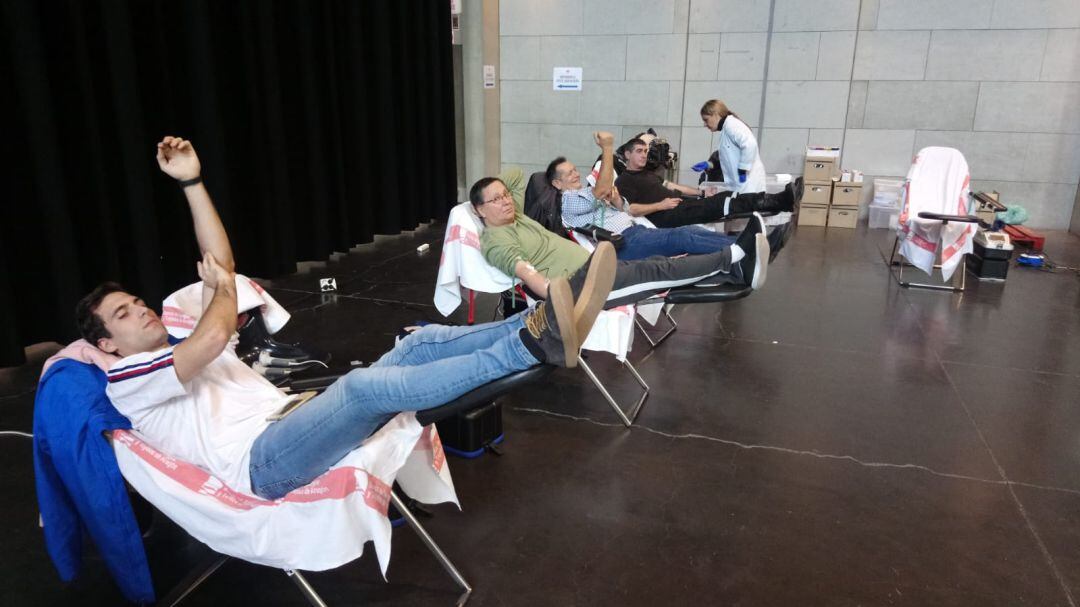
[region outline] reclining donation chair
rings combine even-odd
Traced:
[[[900,286],[964,292],[966,284],[966,274],[963,263],[964,256],[972,251],[974,236],[979,223],[978,217],[974,215],[974,203],[971,195],[968,165],[963,155],[955,148],[927,147],[920,150],[914,157],[902,190],[901,212],[898,221],[897,234],[888,265],[898,269],[892,274]],[[904,260],[931,276],[934,268],[940,269],[944,285],[907,282],[903,277]],[[950,280],[958,267],[960,271],[960,286],[955,286]],[[897,252],[903,258],[897,260]]]
[[[274,501],[239,493],[197,466],[169,456],[147,443],[113,407],[105,395],[107,356],[81,341],[64,350],[43,372],[36,397],[34,417],[34,452],[35,478],[48,552],[64,581],[74,579],[80,567],[83,530],[93,539],[125,597],[136,603],[147,604],[156,600],[146,556],[125,487],[125,481],[155,507],[216,553],[157,604],[176,605],[231,557],[283,569],[313,606],[326,605],[298,569],[326,570],[359,558],[368,539],[373,542],[383,575],[389,562],[391,529],[386,513],[392,503],[463,591],[457,604],[466,602],[473,589],[392,488],[396,480],[412,498],[425,503],[458,502],[433,422],[488,403],[495,397],[549,373],[552,367],[542,365],[496,380],[442,406],[417,413],[398,414],[320,478]],[[285,391],[322,390],[336,378],[331,376],[304,380],[293,378]]]
[[[691,286],[672,290],[662,297],[655,297],[637,304],[602,312],[583,346],[584,350],[605,351],[613,353],[643,391],[636,401],[628,407],[619,404],[583,357],[579,356],[578,363],[624,424],[631,427],[652,390],[626,357],[632,343],[633,327],[638,325],[652,346],[656,346],[674,332],[677,326],[667,309],[663,310],[672,325],[661,338],[654,340],[636,318],[639,312],[654,325],[663,307],[679,303],[712,303],[736,300],[749,295],[753,289],[742,285],[723,285],[705,288]],[[436,306],[443,315],[450,315],[461,302],[461,286],[468,290],[470,323],[473,317],[473,292],[502,293],[516,285],[518,280],[507,276],[486,262],[480,251],[480,235],[485,227],[468,201],[452,207],[448,221],[434,298]],[[526,213],[559,236],[570,237],[562,228],[560,201],[554,189],[544,179],[543,173],[536,173],[529,181],[526,191]],[[549,224],[555,224],[559,227],[553,230]]]

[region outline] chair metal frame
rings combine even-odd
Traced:
[[[902,254],[897,260],[900,237],[897,233],[887,264],[893,277],[899,286],[907,288],[911,287],[956,292],[964,292],[966,288],[966,253],[961,257],[958,268],[961,274],[959,287],[955,286],[955,277],[952,285],[940,285],[928,283],[917,283],[903,280],[903,269],[905,265],[912,265],[904,262]],[[919,212],[918,218],[936,220],[944,224],[951,222],[974,223],[978,226],[989,228],[988,224],[975,215],[954,215],[926,212]],[[982,208],[996,212],[1008,209],[1001,203],[982,192],[968,192],[969,201],[978,202]],[[943,264],[935,264],[932,269],[941,269]],[[898,268],[894,273],[893,267]]]
[[[578,364],[601,393],[607,402],[626,427],[632,427],[642,409],[644,403],[651,393],[651,389],[633,365],[627,360],[620,360],[623,367],[628,370],[632,377],[641,388],[642,392],[636,402],[628,408],[621,406],[614,398],[593,370],[586,362],[579,352],[578,359]]]
[[[918,283],[903,280],[903,269],[905,265],[911,265],[903,260],[903,256],[899,259],[895,259],[899,248],[899,235],[894,239],[894,244],[888,262],[890,269],[890,273],[896,281],[899,286],[907,288],[911,287],[956,292],[964,292],[966,288],[966,270],[963,257],[961,258],[959,270],[961,275],[959,288],[955,286],[956,279],[953,277],[953,285],[940,285],[929,283]],[[932,268],[940,270],[943,266],[940,264],[935,264]],[[895,272],[891,268],[898,268]]]
[[[654,349],[669,338],[678,328],[678,324],[670,313],[670,309],[674,307],[674,304],[669,304],[663,303],[661,309],[661,313],[667,320],[669,327],[660,337],[654,339],[647,329],[642,320],[640,313],[636,313],[634,318],[635,324],[650,345],[650,347]],[[638,305],[650,303],[646,301]]]
[[[619,404],[594,371],[585,361],[583,357],[579,351],[578,362],[583,371],[611,407],[622,422],[628,427],[632,426],[650,393],[651,389],[634,366],[627,360],[619,361],[628,371],[643,391],[634,404],[629,407],[625,407]],[[469,303],[470,308],[468,314],[470,319],[474,317],[474,300],[472,296],[473,290],[462,287],[470,292]],[[646,337],[655,347],[675,330],[672,328],[660,339],[654,342],[646,333]],[[493,312],[493,321],[498,318],[503,308],[501,300]],[[635,323],[639,322],[635,312]],[[641,328],[640,324],[636,325]]]
[[[391,491],[391,503],[402,514],[409,525],[444,569],[463,591],[455,604],[459,607],[465,605],[472,593],[472,587],[446,555],[395,491]],[[182,580],[163,598],[155,604],[167,607],[174,607],[179,604],[232,557],[215,553],[205,560]],[[293,581],[309,603],[315,607],[329,607],[306,578],[300,571],[291,569],[281,570]]]

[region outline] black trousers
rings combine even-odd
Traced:
[[[718,252],[704,255],[690,255],[674,258],[655,256],[646,259],[618,262],[613,286],[603,308],[608,309],[640,301],[673,288],[699,283],[715,284],[741,284],[745,282],[740,266],[731,262],[731,248],[725,248]],[[591,256],[589,261],[568,279],[575,293],[579,292],[591,261]]]
[[[721,221],[725,215],[724,209],[726,200],[731,197],[731,192],[726,191],[704,198],[684,198],[678,206],[672,209],[657,211],[646,216],[648,220],[658,227],[668,228]]]

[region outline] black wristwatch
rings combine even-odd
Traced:
[[[201,183],[202,181],[201,175],[194,178],[186,180],[178,180],[178,185],[183,189],[187,187]]]

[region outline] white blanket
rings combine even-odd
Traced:
[[[969,187],[970,179],[967,162],[959,151],[952,148],[928,147],[921,149],[914,158],[905,183],[902,206],[898,222],[898,234],[902,241],[900,253],[915,266],[931,275],[940,246],[943,280],[948,281],[965,254],[972,252],[977,223],[943,222],[918,218],[920,211],[953,215],[970,215]]]
[[[438,435],[432,427],[422,428],[411,413],[401,413],[319,478],[273,502],[237,492],[199,467],[157,451],[135,432],[121,430],[113,432],[113,443],[121,473],[136,491],[183,529],[215,551],[250,562],[279,568],[318,571],[334,568],[362,556],[365,542],[372,541],[384,577],[391,553],[391,528],[387,515],[391,488],[396,479],[409,496],[424,503],[458,502]]]
[[[315,481],[273,502],[237,492],[198,466],[158,451],[133,431],[114,431],[113,443],[120,469],[126,480],[145,498],[194,537],[217,552],[252,562],[281,568],[317,571],[337,567],[362,555],[365,542],[373,541],[383,576],[389,563],[391,528],[386,516],[392,484],[397,480],[410,497],[424,503],[458,502],[440,440],[433,426],[421,427],[413,413],[400,413]],[[201,315],[202,282],[180,289],[165,298],[163,320],[169,333],[177,337],[189,336]],[[260,308],[270,331],[277,332],[290,316],[264,289],[246,277],[237,274],[238,311]]]
[[[463,202],[452,208],[449,216],[437,278],[434,299],[435,307],[445,316],[449,316],[461,303],[461,287],[487,293],[500,293],[510,288],[517,282],[486,262],[481,253],[480,236],[484,226],[475,213],[470,202]]]
[[[163,302],[161,319],[170,335],[179,338],[185,338],[191,334],[202,312],[203,283],[199,281],[178,290],[167,296]],[[255,308],[259,308],[268,332],[274,334],[287,323],[291,316],[275,299],[253,280],[240,274],[236,274],[238,314]]]
[[[461,303],[461,286],[483,293],[500,293],[512,287],[518,281],[507,276],[484,259],[481,252],[480,241],[483,225],[476,216],[469,201],[455,206],[450,212],[434,297],[436,307],[445,316],[449,316]],[[635,306],[630,305],[601,312],[583,346],[586,350],[611,352],[620,360],[624,360],[633,345]],[[650,322],[655,323],[661,304],[656,304],[656,309]]]

